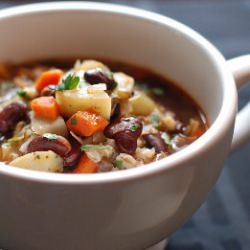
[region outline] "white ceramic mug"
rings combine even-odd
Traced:
[[[0,164],[0,247],[8,250],[51,249],[59,250],[98,249],[130,249],[142,249],[155,243],[166,237],[180,226],[201,204],[216,181],[231,146],[237,107],[237,93],[233,73],[239,86],[250,78],[250,57],[246,56],[227,62],[217,50],[205,39],[189,28],[171,19],[149,12],[131,8],[107,4],[81,2],[45,3],[13,8],[0,11],[0,62],[20,62],[38,59],[77,57],[87,56],[112,59],[148,68],[175,81],[199,103],[209,118],[211,126],[206,133],[188,147],[173,155],[162,160],[130,170],[100,174],[81,175],[44,173],[15,168]],[[233,143],[233,148],[249,140],[250,135],[249,126],[250,108],[249,104],[237,120]]]

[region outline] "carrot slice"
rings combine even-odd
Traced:
[[[43,97],[39,97],[31,101],[31,107],[32,111],[36,114],[36,116],[47,119],[55,120],[59,115],[59,108],[54,97],[50,96],[45,96]]]
[[[108,125],[108,121],[96,112],[91,110],[87,110],[85,111],[80,111],[76,112],[73,116],[70,117],[66,124],[69,130],[80,136],[90,136],[94,134],[95,132],[104,130],[107,125]]]
[[[46,71],[42,73],[36,81],[35,86],[36,90],[39,92],[41,92],[43,88],[49,85],[56,85],[58,84],[60,79],[63,75],[63,71],[59,69],[51,69],[53,70]]]
[[[80,159],[76,167],[73,171],[73,173],[93,173],[97,172],[98,166],[97,164],[90,159],[88,157],[86,154],[83,154]]]
[[[191,132],[190,136],[192,137],[196,137],[197,138],[201,136],[204,132],[199,126],[198,128],[197,128]]]

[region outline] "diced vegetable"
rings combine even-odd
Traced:
[[[104,91],[99,91],[95,93],[88,93],[86,88],[78,90],[73,90],[57,91],[56,94],[56,100],[59,105],[60,111],[64,117],[69,117],[76,113],[77,111],[82,110],[92,109],[99,113],[102,116],[107,119],[111,118],[110,117],[111,111],[111,97]]]
[[[74,114],[66,123],[69,130],[73,131],[76,134],[82,136],[90,136],[94,134],[95,132],[104,130],[107,125],[108,125],[108,121],[100,115],[94,111],[90,110],[86,110],[88,111],[79,111]]]
[[[93,173],[97,172],[98,166],[98,165],[88,158],[86,154],[83,154],[80,159],[76,167],[73,171],[73,173]]]
[[[147,163],[151,162],[155,159],[156,153],[155,148],[138,147],[135,154],[137,160],[139,160],[145,163]]]
[[[35,99],[31,101],[31,108],[36,115],[37,117],[41,118],[54,120],[58,118],[59,114],[59,109],[55,99],[51,96],[44,96]]]
[[[0,148],[1,161],[8,161],[8,162],[14,159],[19,156],[18,145],[18,143],[13,143],[5,142],[7,143],[3,143]]]
[[[45,119],[35,116],[33,112],[31,114],[31,129],[37,134],[42,135],[45,133],[49,133],[65,136],[67,135],[67,128],[65,122],[61,116],[58,116],[55,120]]]
[[[176,127],[176,121],[173,116],[166,114],[168,115],[164,115],[162,119],[163,124],[165,128],[169,131],[174,131]]]
[[[132,94],[134,86],[134,79],[128,75],[124,73],[120,72],[116,72],[118,73],[114,73],[113,76],[114,79],[117,84],[117,87],[114,92],[115,92],[118,97],[122,99],[128,99]]]
[[[9,163],[9,165],[21,168],[40,171],[51,172],[62,172],[63,170],[63,159],[58,155],[52,151],[36,151],[38,152],[34,152],[26,154],[15,159]]]
[[[18,90],[17,93],[19,96],[29,100],[29,99],[33,99],[37,97],[38,97],[39,94],[34,86],[29,86],[31,87],[25,87],[21,89]]]
[[[75,64],[74,66],[74,70],[78,70],[76,71],[82,70],[86,71],[91,69],[100,68],[104,70],[104,71],[108,71],[107,65],[106,67],[103,63],[102,63],[98,61],[94,60],[86,60],[82,62],[78,60]]]
[[[128,154],[124,153],[120,153],[116,158],[115,162],[122,162],[122,166],[120,167],[127,168],[127,169],[134,168],[138,164],[137,160],[132,156]]]
[[[90,144],[86,144],[81,146],[81,151],[85,151],[86,152],[94,150],[104,150],[112,148],[111,146],[107,145],[98,145]]]
[[[102,94],[102,92],[107,90],[107,88],[106,84],[100,83],[102,84],[97,84],[91,85],[87,87],[87,91],[89,94],[93,94],[101,92]]]
[[[187,131],[188,136],[194,137],[198,137],[202,135],[203,131],[200,126],[199,120],[198,122],[196,119],[191,118],[189,122],[189,125]]]
[[[42,73],[38,79],[36,81],[35,86],[37,90],[37,91],[41,92],[43,88],[49,85],[57,85],[59,83],[60,79],[63,75],[63,71],[58,69],[54,69],[52,70],[46,71]]]
[[[113,147],[112,147],[109,145],[98,145],[90,144],[86,144],[81,146],[81,151],[85,151],[85,152],[89,159],[96,163],[101,161],[103,158],[108,159],[109,159],[114,151]]]
[[[148,115],[154,110],[156,106],[154,101],[149,97],[145,94],[141,93],[136,93],[136,95],[130,98],[129,101],[131,103],[132,107],[132,113],[136,115]]]

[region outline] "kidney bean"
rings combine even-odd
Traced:
[[[120,131],[122,132],[117,133],[114,138],[117,146],[120,152],[124,153],[131,154],[131,155],[135,153],[137,146],[137,137],[136,137],[130,132],[124,131]]]
[[[27,151],[28,153],[38,151],[46,151],[51,150],[56,153],[62,157],[65,157],[71,150],[71,146],[67,139],[63,138],[65,137],[60,136],[59,135],[57,139],[49,139],[45,137],[40,136],[35,138],[29,143],[29,144],[27,147]]]
[[[155,151],[158,153],[162,152],[166,152],[167,150],[167,146],[164,141],[161,137],[161,135],[159,134],[147,134],[143,136],[146,142],[146,146],[155,148]]]
[[[6,121],[1,119],[0,122],[0,133],[4,135],[8,133],[9,131],[9,127]]]
[[[0,132],[2,135],[11,134],[15,128],[16,124],[20,121],[25,120],[29,120],[28,113],[27,105],[21,102],[13,102],[3,108],[3,109],[0,113]]]
[[[44,87],[41,92],[41,96],[55,96],[56,86],[54,85],[49,85],[45,87]]]
[[[105,83],[107,85],[107,89],[109,90],[113,90],[116,86],[117,85],[115,81],[101,70],[102,69],[90,69],[84,73],[84,78],[88,83],[92,84]]]
[[[71,151],[65,156],[63,161],[64,167],[72,167],[76,166],[80,158],[81,154],[80,146],[81,146],[76,140],[72,140],[71,143],[71,147],[72,145]]]
[[[113,138],[115,135],[116,134],[120,132],[125,131],[132,133],[133,133],[134,136],[138,138],[140,135],[142,131],[142,123],[135,117],[128,117],[126,118],[122,118],[120,121],[111,123],[108,125],[104,131],[105,136],[109,138]]]
[[[137,147],[137,140],[140,135],[141,135],[142,129],[142,124],[137,118],[133,117],[127,117],[129,118],[124,118],[119,121],[120,122],[110,123],[106,128],[104,132],[104,135],[109,138],[113,138],[114,139],[119,150],[121,152],[129,154],[133,154],[135,151]]]

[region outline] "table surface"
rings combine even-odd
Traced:
[[[250,250],[250,145],[249,143],[228,158],[223,171],[216,185],[208,196],[207,200],[193,216],[176,232],[170,238],[167,247],[162,247],[168,250]],[[199,32],[214,44],[222,53],[227,58],[229,58],[243,54],[250,53],[250,0],[170,0],[111,0],[106,2],[117,3],[141,8],[157,12],[183,22]],[[250,101],[250,86],[246,86],[240,91],[239,98],[239,108]],[[34,1],[10,1],[0,1],[0,8]]]

